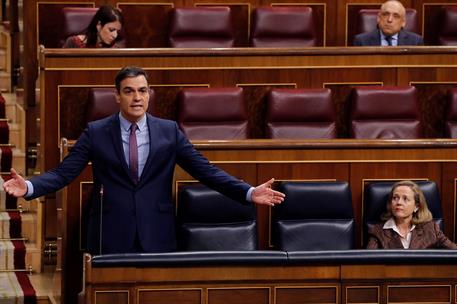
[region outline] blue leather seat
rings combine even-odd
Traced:
[[[283,203],[273,208],[273,228],[275,244],[280,250],[290,251],[323,250],[346,250],[354,248],[354,222],[351,193],[348,182],[282,182],[279,186],[278,190],[285,193],[286,197]]]
[[[178,204],[177,208],[178,220],[178,246],[179,250],[188,251],[232,251],[257,250],[257,236],[256,213],[255,204],[250,204],[244,205],[229,198],[203,185],[193,185],[191,186],[184,186],[178,195]]]

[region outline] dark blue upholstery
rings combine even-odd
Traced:
[[[282,182],[279,186],[278,190],[286,194],[285,202],[273,208],[273,225],[275,245],[281,250],[289,251],[310,250],[343,250],[352,249],[354,245],[354,220],[352,206],[351,192],[348,183],[344,182]]]
[[[191,186],[185,186],[179,194],[178,205],[178,245],[180,250],[189,251],[204,251],[209,250],[213,251],[230,250],[257,250],[257,244],[256,210],[254,204],[244,205],[229,198],[203,185],[195,185]]]
[[[363,226],[364,244],[366,244],[367,238],[368,225],[380,222],[382,213],[385,213],[389,194],[395,181],[389,182],[374,182],[367,185],[364,190],[364,203]],[[418,186],[423,192],[430,210],[434,219],[440,226],[443,231],[444,225],[439,192],[436,183],[432,181],[417,181]]]
[[[348,250],[304,251],[287,252],[281,251],[232,251],[180,252],[137,254],[116,254],[93,256],[91,260],[92,267],[96,268],[111,267],[162,267],[166,266],[173,267],[199,266],[214,265],[238,265],[242,266],[253,265],[265,266],[272,265],[325,265],[330,264],[334,265],[373,264],[410,264],[414,265],[433,264],[453,264],[457,263],[457,255],[455,250],[438,250],[434,249],[420,250],[363,250]]]

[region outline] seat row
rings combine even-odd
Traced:
[[[351,91],[350,132],[351,139],[412,139],[423,138],[420,109],[418,105],[416,88],[412,86],[395,87],[391,86],[356,86]],[[250,127],[242,88],[187,88],[180,91],[177,98],[177,122],[184,133],[192,140],[234,140],[250,138]],[[266,98],[265,131],[267,138],[276,139],[330,139],[337,138],[336,117],[336,109],[332,99],[332,92],[328,89],[271,89]],[[120,110],[113,94],[115,88],[92,88],[90,91],[86,117],[87,122],[105,117]],[[445,121],[445,137],[457,138],[457,88],[449,90]],[[149,112],[154,115],[154,90],[151,90]]]
[[[253,9],[249,44],[254,47],[299,47],[322,46],[323,40],[318,37],[323,35],[323,29],[318,28],[315,13],[311,7],[303,6],[277,6],[275,7],[260,7]],[[230,7],[211,7],[173,8],[167,34],[170,47],[186,48],[193,47],[220,47],[224,48],[237,46],[235,40],[235,34],[236,30]],[[80,33],[86,28],[97,9],[84,7],[64,7],[63,11],[64,25],[61,42],[61,46],[67,37]],[[438,27],[437,40],[441,45],[455,45],[457,41],[457,29],[455,22],[457,15],[457,6],[448,5],[442,7],[440,14],[440,26]],[[377,25],[377,20],[378,9],[360,9],[353,35],[374,30]],[[420,33],[418,25],[416,9],[406,9],[406,29],[413,32]],[[128,38],[128,28],[124,33]],[[348,43],[352,43],[352,37]]]
[[[349,250],[355,248],[355,223],[353,213],[350,187],[347,182],[296,182],[289,181],[279,183],[277,189],[287,195],[283,203],[271,209],[272,215],[272,237],[273,245],[277,250],[290,251]],[[242,205],[203,185],[189,185],[182,187],[178,194],[177,212],[179,249],[183,251],[202,251],[257,250],[256,213],[254,204]],[[386,205],[390,191],[394,182],[373,182],[366,186],[364,194],[363,219],[363,235],[366,241],[368,226],[380,221],[380,216],[386,209]],[[440,198],[436,184],[431,181],[418,181],[417,183],[425,195],[429,208],[433,215],[436,222],[443,228],[443,222]]]

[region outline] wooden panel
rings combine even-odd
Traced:
[[[168,2],[164,1],[163,3],[145,3],[141,4],[135,3],[122,3],[117,5],[122,11],[124,18],[124,28],[126,40],[126,47],[133,48],[131,47],[142,48],[163,47],[168,46],[168,27],[170,20],[170,13],[174,5],[172,1]]]
[[[138,289],[138,303],[168,304],[172,303],[181,304],[198,304],[202,303],[202,289],[177,289]]]
[[[269,288],[241,288],[222,288],[218,289],[214,288],[208,288],[207,303],[210,304],[233,304],[242,303],[249,299],[249,303],[258,304],[270,304],[269,294],[270,292]]]
[[[95,291],[95,303],[100,304],[122,304],[129,303],[129,293],[128,291],[110,290],[105,290],[103,291]]]
[[[451,303],[451,285],[425,285],[419,285],[387,286],[387,303]]]
[[[275,289],[276,295],[276,304],[297,303],[324,303],[328,304],[333,303],[339,303],[339,286],[293,286],[289,287],[279,287]]]
[[[343,294],[344,296],[343,303],[353,304],[358,303],[371,304],[380,303],[380,286],[353,286],[349,285],[343,286],[344,289]]]

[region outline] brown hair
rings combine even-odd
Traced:
[[[414,200],[417,207],[418,205],[418,210],[413,213],[412,223],[416,225],[416,224],[425,223],[430,221],[434,218],[428,208],[426,200],[424,195],[422,191],[417,184],[412,181],[408,180],[404,180],[395,183],[392,187],[389,196],[387,203],[387,211],[381,216],[382,220],[387,220],[393,217],[389,206],[392,202],[393,196],[395,189],[401,186],[407,186],[413,191],[414,195]]]

